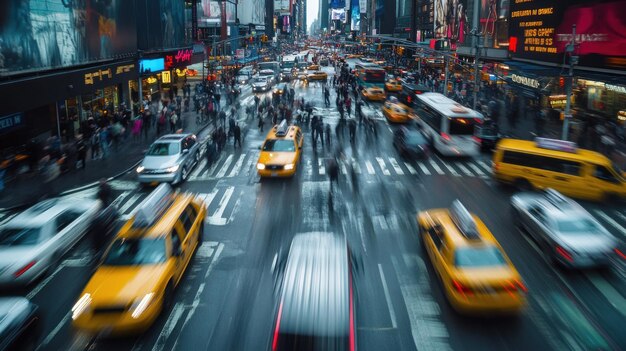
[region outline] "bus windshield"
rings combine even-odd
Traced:
[[[373,70],[366,70],[364,79],[366,82],[377,83],[384,83],[385,81],[385,71],[381,69],[382,70],[377,70],[371,69]]]

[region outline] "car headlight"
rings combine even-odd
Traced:
[[[170,173],[174,173],[175,172],[179,169],[179,165],[176,165],[168,168],[166,168],[166,172]]]
[[[92,299],[90,294],[89,293],[85,293],[75,304],[71,309],[72,313],[72,319],[75,320],[86,311],[89,307],[91,303]]]
[[[155,293],[151,292],[139,300],[136,300],[131,307],[131,314],[132,318],[137,319],[148,307],[152,301],[154,297]]]
[[[292,170],[294,168],[294,164],[286,164],[284,167],[285,170]]]
[[[137,167],[136,172],[138,173],[142,173],[144,171],[145,167],[140,165],[140,166]]]
[[[259,163],[257,163],[257,169],[260,170],[264,170],[266,168],[265,164]]]

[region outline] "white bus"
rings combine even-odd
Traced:
[[[435,149],[445,156],[474,156],[479,154],[480,150],[479,144],[474,137],[474,127],[478,124],[482,124],[484,118],[482,114],[464,106],[451,99],[450,99],[439,93],[426,92],[416,96],[414,111],[417,117],[417,122],[427,138]]]

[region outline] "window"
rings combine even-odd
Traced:
[[[114,266],[130,266],[156,264],[165,262],[165,244],[163,238],[118,238],[113,243],[104,261],[103,265]]]
[[[180,151],[180,143],[154,143],[147,152],[146,156],[169,156],[178,154]]]
[[[449,118],[449,135],[473,135],[474,131],[474,120],[470,118]]]
[[[419,102],[419,100],[416,100],[416,103],[419,110],[418,116],[427,124],[432,128],[433,128],[436,133],[440,133],[441,129],[441,119],[442,121],[441,115],[424,104]]]
[[[196,208],[192,205],[191,204],[187,206],[186,211],[188,216],[191,223],[194,223],[198,215]]]
[[[589,234],[600,233],[601,231],[598,225],[594,222],[588,219],[564,219],[556,222],[556,226],[561,233],[570,234]]]
[[[268,139],[263,146],[263,151],[287,152],[291,152],[295,151],[295,145],[293,140],[281,139]]]
[[[454,262],[456,267],[472,268],[479,267],[490,267],[506,265],[506,262],[499,248],[494,246],[485,246],[483,247],[466,247],[457,249],[454,255]]]
[[[436,224],[428,230],[428,232],[432,239],[437,249],[437,250],[441,251],[441,250],[444,245],[443,237],[442,228],[439,224]]]
[[[181,254],[181,243],[180,238],[176,230],[177,229],[173,229],[170,234],[171,241],[172,245],[172,255],[176,256]]]
[[[190,219],[189,214],[185,209],[180,216],[179,219],[180,222],[183,226],[185,230],[185,233],[188,233],[192,227],[193,221],[194,220]]]
[[[72,212],[65,212],[61,214],[56,218],[57,229],[57,233],[61,232],[63,230],[73,222],[80,216],[80,214]]]
[[[4,228],[0,230],[0,246],[24,246],[33,245],[38,244],[41,232],[41,228],[35,227],[29,228]]]
[[[601,166],[596,165],[595,168],[594,173],[594,177],[601,180],[610,182],[615,183],[619,183],[619,181],[607,167]]]
[[[579,176],[582,168],[582,164],[578,162],[574,161],[558,159],[556,158],[511,151],[505,151],[503,155],[503,162],[509,164],[519,165],[519,166],[536,168],[570,175]]]

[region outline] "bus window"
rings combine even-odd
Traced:
[[[449,135],[473,135],[474,131],[474,120],[470,118],[450,118],[449,121]]]

